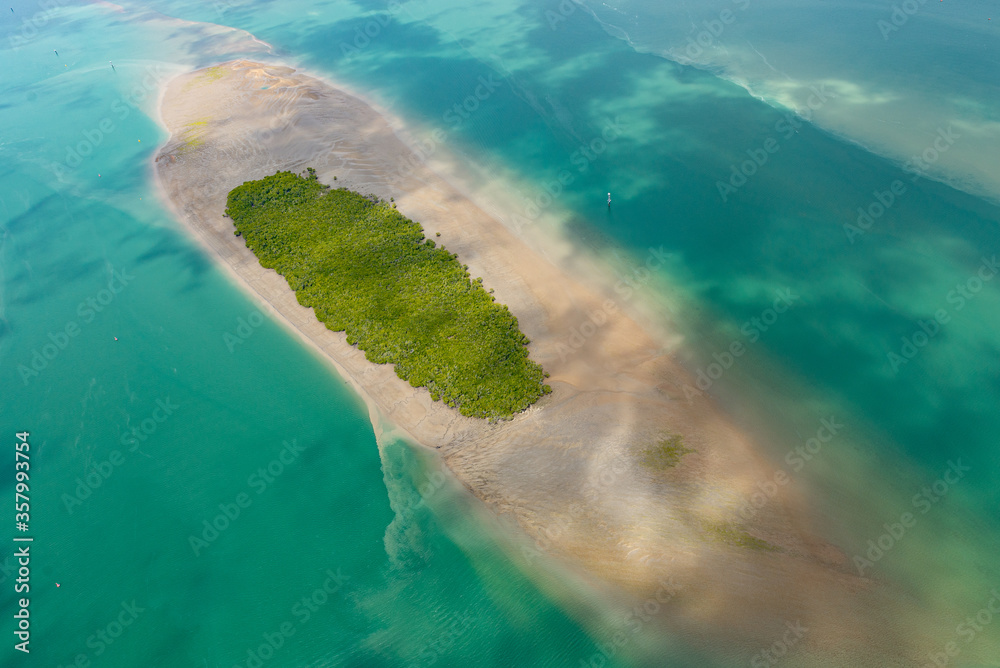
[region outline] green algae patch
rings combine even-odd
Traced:
[[[504,420],[525,409],[551,390],[544,382],[545,374],[540,365],[529,359],[526,336],[520,331],[517,318],[482,287],[482,279],[473,280],[456,256],[424,236],[422,227],[377,198],[320,184],[311,168],[305,177],[285,171],[237,187],[229,193],[226,213],[262,265],[283,275],[302,305],[313,308],[318,319],[333,331],[345,331],[349,343],[364,351],[369,362],[393,364],[397,375],[415,387],[427,387],[433,399],[458,409],[463,416]]]
[[[228,72],[227,68],[220,66],[212,66],[204,69],[195,77],[187,83],[184,90],[190,90],[191,88],[198,87],[217,81],[225,77]]]
[[[684,446],[682,437],[678,435],[673,435],[660,440],[654,445],[647,448],[641,452],[641,463],[646,467],[658,471],[662,471],[677,466],[684,455],[695,451]]]
[[[184,154],[200,146],[204,143],[204,136],[207,132],[208,118],[193,121],[184,126],[179,136],[181,144],[177,151],[180,154]]]
[[[752,535],[737,525],[729,523],[705,523],[704,529],[715,538],[729,545],[754,550],[772,552],[781,551],[778,547]]]

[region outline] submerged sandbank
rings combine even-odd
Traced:
[[[702,645],[723,645],[725,655],[746,661],[785,633],[791,620],[809,629],[793,652],[803,660],[829,660],[831,647],[844,665],[911,665],[923,652],[912,641],[913,612],[880,584],[855,576],[850,559],[812,529],[804,499],[793,483],[776,487],[761,512],[740,513],[748,498],[774,477],[773,468],[707,397],[687,397],[682,389],[695,383],[686,370],[660,352],[663,344],[624,312],[621,305],[547,260],[433,171],[399,139],[388,122],[360,99],[287,67],[237,61],[181,76],[167,85],[161,119],[172,135],[156,156],[155,173],[165,197],[181,220],[243,285],[307,343],[324,353],[367,402],[377,429],[386,421],[412,441],[436,450],[461,482],[498,514],[513,519],[542,552],[643,599],[657,594],[668,579],[675,589],[654,622]],[[531,354],[549,373],[553,393],[511,421],[495,424],[464,417],[398,378],[390,367],[373,365],[339,333],[328,331],[296,298],[280,275],[262,268],[223,215],[227,193],[238,184],[283,170],[299,171],[313,166],[321,181],[396,199],[399,209],[456,254],[516,316],[531,342]],[[649,457],[673,441],[692,451],[677,458]]]

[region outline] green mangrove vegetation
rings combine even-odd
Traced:
[[[456,256],[425,237],[421,227],[378,198],[321,184],[310,167],[307,177],[284,171],[237,187],[229,193],[226,214],[262,265],[283,275],[303,306],[313,307],[319,320],[333,331],[344,331],[350,344],[357,345],[371,362],[394,364],[397,375],[415,387],[427,387],[432,397],[458,409],[463,415],[490,419],[509,418],[549,392],[542,367],[528,358],[527,341],[514,315],[483,288],[481,277],[473,280]]]

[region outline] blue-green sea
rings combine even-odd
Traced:
[[[606,649],[623,613],[554,563],[522,559],[518,534],[453,480],[435,456],[390,436],[377,439],[366,407],[329,364],[298,342],[223,273],[171,215],[157,194],[149,162],[167,134],[157,123],[158,89],[176,73],[238,57],[286,63],[346,85],[398,118],[417,142],[445,132],[436,155],[458,166],[469,192],[506,192],[505,223],[520,232],[537,225],[626,277],[653,248],[669,256],[654,280],[636,286],[633,307],[681,335],[664,343],[775,463],[805,489],[820,529],[857,567],[940,617],[930,644],[957,643],[945,666],[1000,666],[1000,598],[1000,200],[999,13],[991,2],[860,2],[656,1],[260,0],[101,2],[15,0],[0,13],[0,499],[0,666],[159,667],[664,666],[748,665],[757,648],[747,647],[690,648],[663,630],[612,653]],[[15,527],[16,443],[28,431],[30,522],[26,532]],[[16,650],[20,598],[30,597],[30,654]],[[908,511],[917,521],[887,549],[870,552],[888,530]],[[18,593],[17,550],[30,545],[30,591]],[[841,426],[819,452],[800,449],[831,419]],[[779,293],[794,305],[778,316],[769,309]],[[723,355],[738,340],[747,351],[733,360]],[[975,633],[960,633],[964,620],[979,614]]]

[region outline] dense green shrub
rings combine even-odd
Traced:
[[[371,362],[394,364],[397,375],[416,387],[427,387],[432,397],[458,409],[463,415],[482,418],[506,418],[528,407],[549,390],[541,367],[529,359],[524,336],[515,317],[483,288],[480,279],[474,282],[457,257],[424,237],[422,227],[375,197],[321,185],[310,168],[308,178],[284,171],[257,181],[246,182],[229,193],[226,213],[264,267],[272,268],[285,277],[301,305],[313,307],[318,318],[334,331],[345,331],[348,342],[359,347]]]

